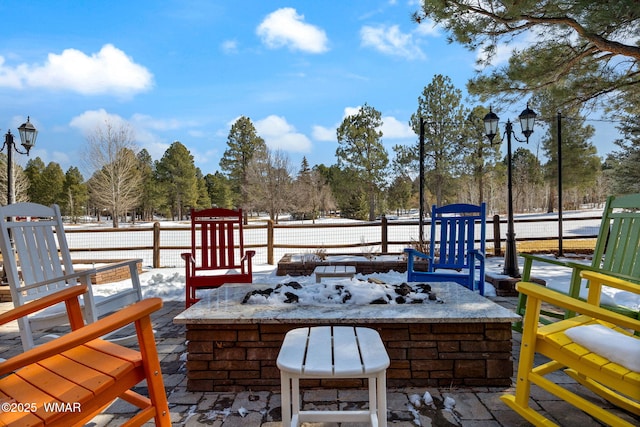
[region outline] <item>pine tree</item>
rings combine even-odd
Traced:
[[[208,194],[211,201],[212,206],[230,209],[233,207],[233,200],[229,181],[221,172],[217,171],[213,174],[208,174],[204,177]]]
[[[420,120],[424,122],[425,148],[425,184],[436,197],[436,204],[440,206],[447,202],[452,203],[457,200],[452,200],[455,187],[453,177],[459,175],[465,165],[465,158],[470,154],[471,149],[465,136],[470,132],[466,128],[469,124],[466,119],[469,114],[468,110],[462,105],[462,92],[454,87],[449,76],[435,75],[430,84],[424,88],[422,94],[418,99],[418,108],[416,113],[412,114],[409,124],[419,136],[420,132]],[[418,145],[413,150],[414,156],[418,157]]]
[[[379,130],[382,124],[381,113],[365,103],[356,114],[346,117],[337,130],[337,137],[339,146],[336,151],[339,167],[347,167],[353,170],[360,181],[365,183],[366,195],[368,202],[368,219],[371,221],[375,219],[376,195],[384,183],[386,176],[386,168],[388,164],[388,155],[381,141],[383,133]]]
[[[28,197],[31,202],[42,204],[46,196],[46,189],[42,185],[42,174],[45,168],[45,164],[40,157],[36,157],[36,158],[28,160],[24,171],[29,183],[29,187],[27,191]]]
[[[233,124],[229,133],[227,141],[228,148],[225,151],[220,161],[220,167],[226,174],[231,184],[232,190],[234,194],[234,204],[239,207],[246,208],[248,199],[247,194],[247,173],[250,162],[255,155],[265,155],[267,147],[263,139],[257,135],[256,129],[249,118],[242,116]]]
[[[83,215],[87,206],[88,196],[88,188],[81,173],[77,167],[70,167],[65,174],[64,184],[62,194],[65,197],[62,201],[62,207],[64,214],[70,216],[73,222],[77,222],[79,216]]]
[[[138,209],[141,219],[145,221],[150,221],[154,219],[154,214],[158,212],[163,204],[164,196],[166,192],[163,189],[163,183],[157,179],[156,172],[156,165],[148,151],[146,149],[142,149],[137,156],[142,177],[142,189]]]
[[[637,0],[596,1],[590,0],[505,1],[499,0],[472,1],[466,0],[422,0],[422,9],[413,16],[418,23],[429,17],[429,25],[437,24],[449,32],[450,38],[474,51],[481,47],[484,55],[479,61],[484,70],[468,84],[470,94],[479,94],[486,98],[500,97],[502,103],[520,100],[525,94],[551,88],[566,105],[581,105],[590,101],[601,101],[605,104],[616,103],[623,105],[623,97],[609,95],[623,93],[636,98],[640,98],[640,76],[637,65],[640,60],[640,46],[636,43],[640,17]],[[500,67],[487,67],[496,55],[501,44],[508,44],[519,35],[526,47],[512,50],[508,63]]]
[[[193,207],[197,207],[198,197],[198,186],[196,174],[196,169],[193,157],[185,146],[180,141],[175,141],[165,152],[162,158],[156,165],[156,172],[159,179],[163,184],[163,188],[165,192],[166,204],[168,206],[173,217],[179,219],[183,219],[187,209]]]

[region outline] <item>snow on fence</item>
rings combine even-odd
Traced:
[[[370,222],[355,221],[306,223],[285,223],[275,224],[271,221],[251,222],[244,227],[244,249],[256,250],[255,264],[276,264],[285,253],[310,253],[323,252],[327,254],[356,253],[360,254],[401,253],[403,249],[419,241],[419,224],[417,220],[388,220],[384,218],[380,221]],[[69,227],[65,229],[73,259],[79,260],[92,260],[142,258],[144,266],[161,267],[178,267],[184,264],[179,254],[190,251],[190,225],[181,226],[171,223],[156,222],[152,224],[125,228],[83,228]],[[514,222],[518,251],[553,251],[558,249],[558,218],[543,216],[517,218]],[[601,216],[581,217],[577,216],[563,219],[563,241],[582,241],[587,250],[592,248],[600,226]],[[487,252],[491,255],[500,255],[504,244],[507,222],[496,216],[487,220]],[[430,223],[427,219],[424,224],[425,241],[429,241]]]

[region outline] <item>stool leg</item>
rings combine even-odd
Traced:
[[[369,408],[369,416],[372,422],[372,425],[375,427],[380,425],[378,410],[378,399],[377,380],[375,376],[370,376],[368,379]]]
[[[293,415],[293,419],[296,420],[295,426],[294,426],[292,422],[292,427],[297,427],[297,424],[299,420],[299,413],[301,409],[300,401],[299,379],[296,375],[291,378],[292,386],[292,393],[291,391],[292,404],[291,404]]]
[[[386,389],[386,371],[383,371],[377,375],[377,397],[378,401],[377,406],[379,427],[387,427],[387,412]]]
[[[282,423],[282,427],[289,427],[291,424],[291,389],[290,387],[291,379],[288,375],[281,371],[281,401]]]

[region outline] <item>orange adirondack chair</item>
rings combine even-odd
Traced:
[[[187,308],[199,301],[195,294],[198,289],[207,289],[219,287],[226,283],[252,283],[252,265],[251,260],[256,251],[244,251],[242,210],[232,210],[220,208],[211,208],[198,211],[191,209],[191,252],[181,254],[186,263],[186,304]]]
[[[0,325],[63,302],[73,331],[65,335],[24,352],[0,363],[0,401],[4,410],[0,412],[0,426],[55,426],[64,427],[85,425],[115,400],[120,398],[138,407],[140,411],[123,425],[130,426],[140,426],[151,420],[155,421],[156,426],[171,426],[171,420],[150,315],[162,307],[162,299],[155,298],[143,300],[85,326],[78,297],[89,290],[85,284],[69,287],[23,305],[0,315]],[[99,338],[128,324],[135,324],[139,352]],[[148,397],[141,395],[132,389],[144,382],[148,391]]]

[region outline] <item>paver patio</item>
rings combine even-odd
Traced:
[[[228,393],[202,392],[190,392],[186,390],[186,382],[184,326],[173,324],[173,318],[184,309],[184,302],[166,302],[162,310],[154,314],[154,326],[172,418],[174,426],[259,427],[281,427],[280,398],[279,387],[271,391]],[[389,425],[403,427],[428,426],[513,427],[530,425],[507,407],[498,399],[501,394],[514,391],[509,387],[460,387],[456,388],[421,388],[389,389],[387,397]],[[592,427],[602,424],[554,396],[533,387],[531,397],[535,404],[563,426]],[[361,408],[368,400],[366,390],[323,390],[307,390],[302,397],[304,407]],[[116,402],[93,421],[92,426],[112,427],[120,425],[122,421],[129,418],[133,407],[126,403]],[[17,324],[13,323],[0,327],[0,357],[7,358],[22,351]],[[427,390],[435,403],[417,407],[410,402],[418,396],[423,396]],[[515,311],[516,297],[492,297],[494,301]],[[513,353],[516,362],[520,343],[520,334],[514,332]],[[613,409],[631,422],[640,425],[640,419],[617,409]],[[585,391],[584,396],[601,403],[605,407],[612,407],[607,402]],[[574,383],[569,377],[559,374],[558,380],[568,383]],[[12,307],[12,303],[0,303],[0,312]],[[452,408],[444,407],[450,397],[455,404]],[[342,423],[342,426],[358,426],[367,424]],[[334,424],[312,424],[315,426],[338,426]]]

